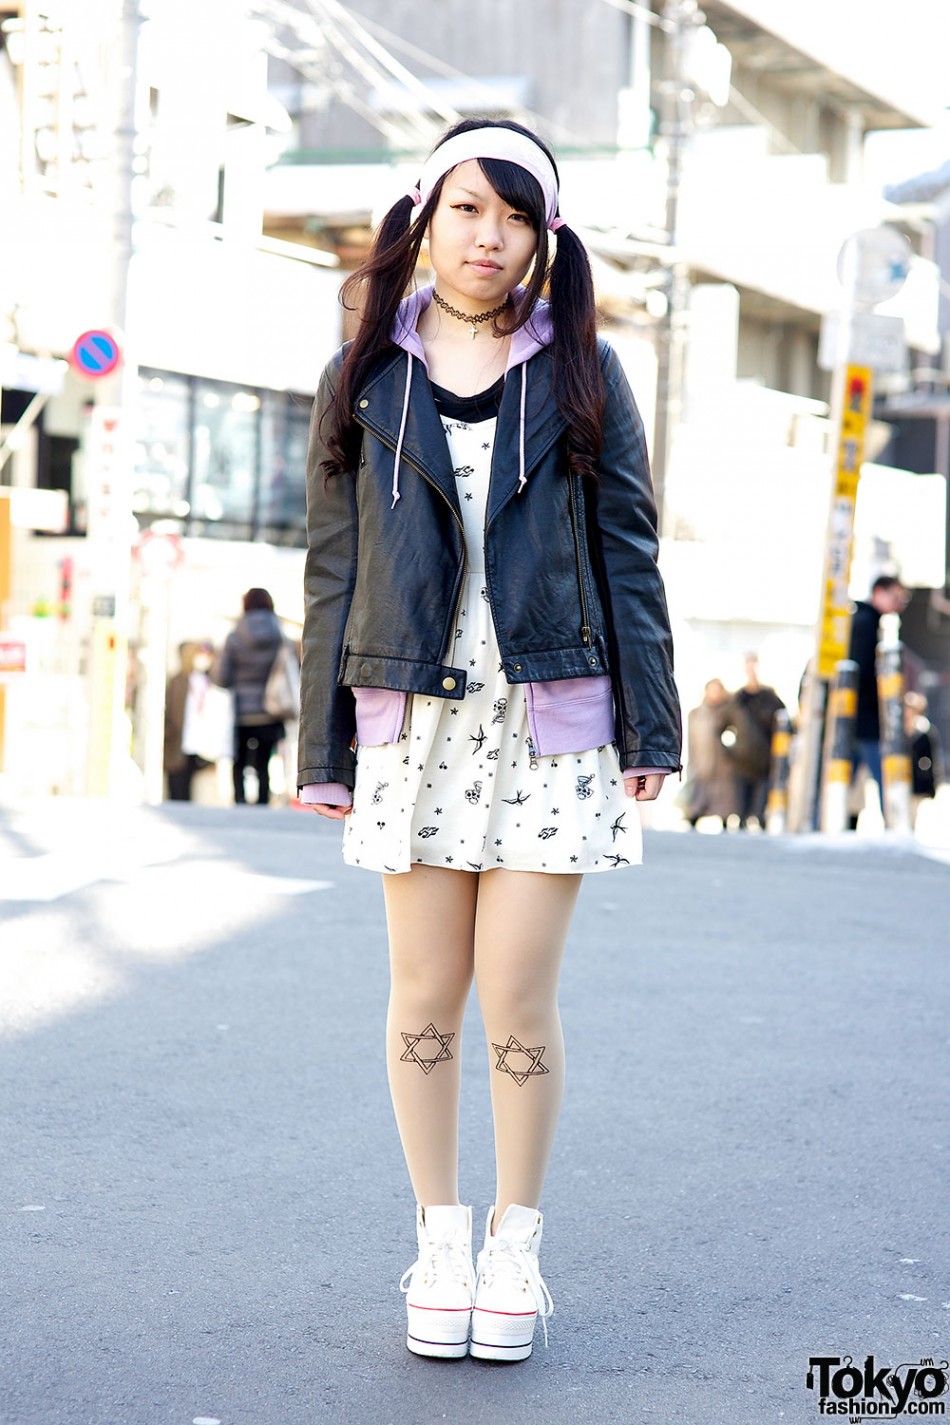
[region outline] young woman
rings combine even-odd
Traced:
[[[554,1309],[539,1271],[540,1197],[562,1097],[565,1060],[556,994],[564,943],[583,873],[633,865],[642,859],[637,802],[656,798],[665,775],[680,766],[680,728],[667,613],[656,558],[655,514],[642,426],[618,359],[597,337],[590,267],[582,244],[558,215],[558,178],[553,158],[541,141],[514,122],[471,121],[453,127],[425,162],[418,189],[397,202],[382,221],[369,262],[343,288],[363,296],[359,334],[328,364],[315,401],[309,464],[299,781],[302,799],[326,817],[345,819],[344,859],[382,873],[392,962],[386,1055],[393,1105],[415,1197],[418,1259],[406,1274],[409,1349],[421,1355],[519,1361],[530,1354],[536,1320]],[[459,1051],[464,1007],[475,978],[490,1062],[497,1182],[475,1273],[471,1254],[471,1212],[458,1195]],[[427,240],[435,284],[408,296],[423,239]]]

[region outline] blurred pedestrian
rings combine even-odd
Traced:
[[[677,799],[690,825],[694,828],[701,817],[718,817],[724,826],[737,809],[733,775],[721,737],[727,724],[730,695],[720,679],[714,678],[706,682],[702,702],[689,713],[687,723],[688,749],[687,773],[682,792]]]
[[[868,601],[857,601],[852,615],[849,658],[858,664],[858,683],[853,776],[857,781],[862,765],[875,783],[881,800],[882,776],[879,709],[876,658],[881,616],[901,612],[905,609],[909,600],[908,592],[896,577],[883,575],[874,580]],[[851,817],[851,826],[856,828],[857,818]]]
[[[747,828],[752,817],[760,828],[764,828],[771,762],[771,743],[775,713],[785,706],[775,689],[760,682],[758,676],[759,659],[755,653],[745,655],[745,683],[730,697],[726,707],[723,741],[733,780],[736,809],[741,830]]]
[[[271,794],[269,767],[271,756],[285,733],[284,721],[276,719],[265,708],[265,690],[270,672],[283,644],[283,636],[270,593],[264,588],[250,588],[243,597],[243,615],[227,638],[211,675],[216,684],[232,691],[234,702],[234,750],[233,773],[234,799],[236,804],[246,803],[245,770],[251,767],[257,780],[257,804],[268,804]]]
[[[581,241],[559,217],[556,165],[541,140],[511,121],[471,120],[450,131],[423,167],[420,185],[384,216],[369,263],[344,285],[344,297],[363,296],[356,339],[327,367],[315,403],[308,471],[308,526],[299,771],[301,798],[327,817],[345,818],[344,859],[382,873],[392,961],[387,1057],[395,1113],[416,1202],[417,1261],[406,1274],[409,1349],[422,1355],[516,1361],[530,1355],[536,1320],[553,1309],[539,1269],[540,1196],[561,1102],[565,1068],[556,983],[582,872],[626,867],[642,860],[637,802],[653,800],[680,758],[680,727],[665,599],[657,566],[656,520],[642,424],[617,356],[597,339],[591,269]],[[463,1013],[474,976],[489,1052],[497,1179],[475,1278],[471,1252],[472,1210],[458,1199],[459,1050]],[[435,285],[410,294],[423,235],[427,236]]]
[[[943,755],[938,732],[926,715],[928,706],[926,696],[918,691],[907,691],[904,700],[904,727],[907,738],[912,772],[912,825],[916,825],[917,816],[922,802],[933,798],[944,779]]]
[[[208,642],[185,641],[179,647],[180,669],[168,680],[166,688],[164,732],[164,767],[166,774],[169,800],[188,801],[192,799],[192,784],[195,774],[213,763],[199,751],[200,738],[198,728],[209,686],[209,673],[214,657],[213,646]]]

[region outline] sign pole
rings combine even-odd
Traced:
[[[790,832],[811,831],[816,826],[824,726],[829,686],[839,662],[849,657],[851,606],[849,592],[856,497],[872,410],[874,368],[889,369],[874,340],[890,319],[870,313],[866,309],[896,294],[906,278],[910,260],[907,240],[894,229],[882,228],[857,232],[842,245],[837,268],[846,295],[834,340],[832,419],[832,478],[814,656],[805,677],[794,766],[790,775],[788,824]]]

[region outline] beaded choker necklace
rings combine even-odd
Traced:
[[[437,292],[433,290],[433,299],[440,309],[471,326],[471,335],[473,340],[476,336],[478,324],[490,321],[502,313],[509,304],[509,296],[497,307],[490,311],[472,316],[456,309],[443,300]]]

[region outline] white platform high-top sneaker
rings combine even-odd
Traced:
[[[401,1278],[400,1289],[407,1295],[408,1349],[419,1355],[443,1358],[463,1357],[467,1355],[474,1293],[474,1273],[471,1248],[472,1222],[471,1208],[466,1206],[438,1205],[417,1208],[418,1259]]]
[[[489,1360],[523,1360],[531,1354],[536,1321],[540,1316],[547,1346],[546,1319],[553,1314],[553,1302],[540,1273],[538,1255],[542,1231],[542,1215],[535,1209],[512,1204],[506,1210],[493,1236],[491,1230],[494,1208],[489,1209],[486,1227],[485,1244],[477,1259],[477,1279],[470,1348],[472,1357]]]

